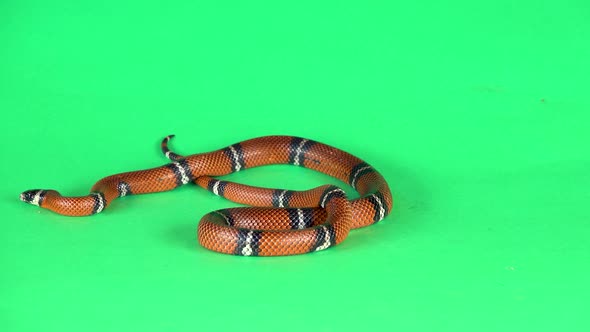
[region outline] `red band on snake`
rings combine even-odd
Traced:
[[[20,200],[67,216],[89,216],[103,211],[115,198],[130,195],[167,191],[192,182],[216,194],[232,201],[253,206],[218,210],[205,215],[199,223],[197,233],[199,243],[208,249],[228,254],[248,256],[270,256],[299,254],[323,250],[340,243],[346,238],[351,229],[371,225],[385,218],[392,209],[393,199],[387,182],[373,167],[355,156],[331,146],[307,139],[289,136],[267,136],[244,141],[216,151],[183,157],[169,150],[167,144],[172,136],[167,136],[162,143],[162,150],[172,163],[155,168],[112,175],[99,180],[92,188],[90,195],[78,197],[64,197],[54,190],[35,189],[22,192]],[[213,178],[249,168],[271,164],[289,164],[309,168],[332,176],[350,185],[358,192],[360,197],[349,201],[344,191],[336,186],[328,185],[305,191],[297,191],[254,187]]]

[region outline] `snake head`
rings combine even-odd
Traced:
[[[27,203],[39,206],[41,206],[47,192],[47,190],[37,189],[31,189],[33,190],[28,190],[20,194],[20,200]]]

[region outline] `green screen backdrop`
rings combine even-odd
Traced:
[[[590,69],[590,6],[586,0],[536,1],[141,1],[5,0],[0,2],[0,126],[2,155],[0,201],[0,331],[588,331],[588,311],[590,259],[590,122],[588,97]],[[197,244],[194,231],[201,216],[215,209],[238,206],[191,184],[170,192],[121,198],[99,215],[82,218],[65,217],[19,202],[20,191],[35,188],[55,189],[66,195],[86,195],[95,181],[110,174],[165,165],[158,143],[167,134],[178,135],[170,145],[182,155],[211,151],[250,138],[273,134],[302,136],[341,148],[371,163],[391,183],[395,204],[392,214],[379,224],[352,232],[343,244],[316,254],[275,258],[237,257],[208,252]],[[270,166],[234,174],[224,178],[253,185],[301,190],[338,181],[306,169],[289,166]]]

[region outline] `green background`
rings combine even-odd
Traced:
[[[55,1],[5,0],[0,2],[0,89],[1,131],[0,330],[5,331],[353,331],[387,330],[462,331],[588,331],[590,200],[589,108],[590,6],[586,0],[524,1],[288,1],[200,3],[195,1]],[[56,189],[66,195],[85,195],[96,180],[114,173],[152,167],[166,163],[158,148],[161,137],[178,134],[171,146],[184,155],[213,150],[249,138],[271,134],[299,135],[330,144],[363,158],[381,171],[390,184],[396,201],[392,215],[376,226],[353,231],[342,245],[317,254],[278,258],[235,257],[208,252],[196,243],[195,232],[199,217],[212,210],[236,205],[192,185],[170,192],[119,199],[100,215],[86,218],[65,217],[19,202],[19,192],[33,188]],[[234,174],[226,178],[253,185],[305,189],[337,180],[293,166],[270,166]]]

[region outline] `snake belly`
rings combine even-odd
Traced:
[[[266,136],[243,141],[218,150],[184,157],[169,150],[167,144],[172,136],[167,136],[162,143],[162,150],[173,162],[159,167],[117,174],[103,178],[93,185],[89,195],[76,197],[63,196],[55,190],[36,189],[24,191],[19,197],[23,201],[68,216],[88,216],[102,212],[114,199],[124,196],[167,191],[192,182],[226,199],[251,206],[223,209],[206,214],[198,224],[197,235],[199,243],[208,249],[222,253],[246,256],[274,256],[300,254],[323,250],[340,243],[346,238],[351,229],[367,226],[384,219],[392,209],[393,201],[390,189],[382,175],[366,162],[337,148],[305,138],[289,136]],[[336,178],[348,184],[359,193],[359,198],[350,201],[343,190],[336,186],[326,185],[304,191],[254,187],[215,178],[249,168],[273,164],[290,164],[315,170]]]

